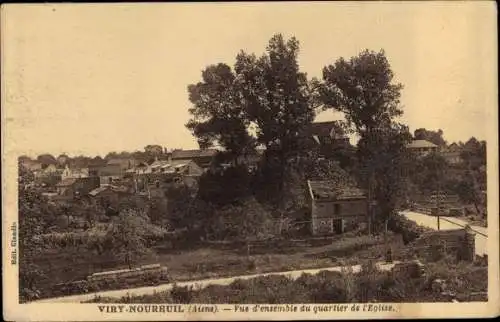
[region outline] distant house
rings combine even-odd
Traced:
[[[37,179],[41,179],[49,177],[59,177],[62,175],[63,169],[57,168],[55,164],[51,164],[47,165],[42,165],[41,169],[39,170],[34,171],[35,177]]]
[[[426,140],[414,140],[405,147],[415,155],[419,157],[422,157],[427,155],[433,152],[437,152],[439,147],[435,144]]]
[[[308,199],[310,203],[311,213],[311,227],[313,235],[319,235],[337,233],[341,233],[360,223],[368,223],[369,220],[367,208],[367,199],[364,192],[357,188],[344,185],[329,181],[307,181],[308,191]]]
[[[89,169],[87,168],[70,168],[67,164],[66,166],[62,172],[61,177],[62,180],[69,178],[82,178],[89,177]]]
[[[123,170],[121,171],[125,171],[134,167],[136,163],[136,160],[132,158],[115,158],[108,160],[107,165],[111,165],[112,166],[116,165],[120,167]]]
[[[461,157],[461,150],[457,143],[453,143],[447,147],[445,147],[441,150],[441,154],[449,164],[459,164],[463,162],[462,158]]]
[[[42,163],[38,161],[29,159],[23,159],[21,162],[21,166],[22,166],[26,169],[33,172],[36,171],[38,171],[42,169]]]
[[[101,184],[110,184],[119,180],[123,178],[124,172],[119,164],[107,164],[107,165],[99,167],[95,171],[97,175],[100,179]]]
[[[87,177],[85,178],[67,178],[63,180],[56,185],[58,198],[61,199],[68,199],[68,200],[87,195],[91,191],[100,186],[99,177]]]
[[[134,178],[136,189],[136,191],[145,191],[155,189],[164,189],[175,184],[184,184],[188,186],[196,186],[198,179],[204,171],[198,164],[191,160],[157,160],[145,169],[137,169]]]
[[[328,122],[315,122],[310,125],[307,131],[308,136],[317,144],[322,145],[328,145],[332,144],[339,145],[349,145],[350,143],[349,137],[345,133],[342,127],[338,121],[330,121]]]
[[[219,150],[213,149],[202,149],[200,150],[176,150],[172,151],[170,156],[171,160],[176,161],[183,161],[192,160],[202,168],[205,169],[211,168],[210,167],[214,158],[217,154]]]

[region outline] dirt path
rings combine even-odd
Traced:
[[[237,276],[226,278],[210,279],[180,282],[176,284],[179,286],[192,286],[196,289],[200,289],[210,285],[229,285],[237,279],[249,279],[257,277],[276,275],[284,275],[294,279],[296,279],[303,274],[309,274],[313,275],[317,274],[321,271],[329,271],[340,272],[344,269],[352,269],[353,273],[358,273],[361,269],[361,265],[356,265],[352,266],[340,266],[324,268],[267,273]],[[103,297],[120,298],[127,295],[134,296],[138,296],[152,294],[156,292],[164,292],[172,289],[174,283],[169,283],[160,285],[128,289],[116,290],[85,294],[46,299],[30,302],[31,303],[71,303],[87,301],[94,299],[97,296]],[[398,262],[396,261],[392,263],[379,262],[375,264],[381,271],[390,271]]]

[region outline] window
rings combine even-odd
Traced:
[[[340,215],[341,209],[341,205],[339,204],[334,204],[334,214],[338,215],[339,213]]]

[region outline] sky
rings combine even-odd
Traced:
[[[411,131],[422,127],[433,130],[442,129],[447,141],[465,141],[472,136],[486,140],[497,127],[497,109],[496,8],[493,2],[399,2],[235,3],[188,3],[9,5],[2,7],[2,117],[3,139],[9,149],[3,152],[35,156],[42,153],[101,156],[111,151],[137,151],[149,144],[158,144],[168,148],[197,148],[196,141],[184,125],[189,120],[187,85],[200,81],[202,69],[208,65],[223,62],[232,65],[239,50],[262,54],[271,36],[280,32],[286,37],[295,36],[300,42],[299,67],[311,77],[320,77],[322,68],[341,57],[350,58],[365,49],[377,50],[384,49],[398,82],[405,86],[402,92],[403,122],[409,125]],[[317,116],[318,121],[339,119],[339,114],[329,110]]]

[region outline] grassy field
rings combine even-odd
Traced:
[[[332,240],[316,241],[274,242],[250,246],[250,257],[246,245],[224,244],[203,244],[187,247],[175,247],[159,246],[155,248],[155,253],[139,263],[142,264],[158,263],[167,267],[173,280],[178,281],[191,280],[216,277],[225,277],[238,275],[312,268],[317,268],[359,263],[361,259],[371,258],[375,260],[382,259],[385,253],[385,246],[383,237],[347,235],[339,236]],[[102,256],[98,256],[83,249],[67,249],[63,250],[51,250],[40,253],[33,260],[40,268],[44,272],[45,278],[40,281],[40,286],[45,289],[55,284],[84,278],[91,273],[107,270],[127,268],[123,263],[108,260]],[[395,260],[403,246],[400,236],[390,235],[388,242],[392,247]]]

